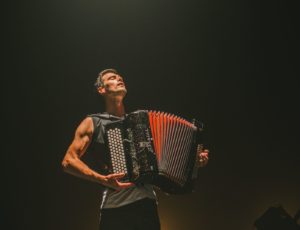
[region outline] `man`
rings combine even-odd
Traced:
[[[68,173],[100,184],[105,187],[101,206],[100,230],[112,230],[116,229],[129,230],[160,230],[160,223],[157,210],[157,202],[155,193],[152,186],[147,184],[137,186],[132,183],[126,183],[120,182],[120,179],[126,175],[122,173],[112,174],[107,174],[107,163],[104,145],[104,126],[110,122],[124,119],[125,111],[123,100],[127,92],[125,84],[122,78],[115,69],[107,69],[100,72],[95,84],[98,93],[103,96],[105,103],[105,113],[96,114],[88,116],[81,123],[76,130],[74,139],[68,149],[62,162],[63,169]],[[208,150],[198,150],[197,155],[198,156],[197,165],[201,167],[205,166],[208,161]],[[85,153],[98,152],[92,157],[91,164],[86,164],[83,160]]]

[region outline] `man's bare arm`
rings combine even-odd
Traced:
[[[65,172],[84,179],[98,183],[111,188],[118,189],[124,188],[134,185],[131,183],[122,183],[117,180],[125,175],[123,173],[104,175],[99,174],[87,166],[80,158],[83,156],[91,142],[94,129],[92,118],[88,118],[84,119],[78,127],[75,133],[75,136],[73,140],[66,153],[62,162],[62,166]]]

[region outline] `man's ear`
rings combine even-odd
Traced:
[[[99,94],[103,95],[106,91],[105,87],[101,86],[98,88],[98,90]]]

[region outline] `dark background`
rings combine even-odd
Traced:
[[[78,230],[82,229],[97,230],[100,200],[99,186],[62,173],[60,163],[80,121],[88,114],[102,111],[103,107],[93,92],[93,84],[99,70],[112,67],[118,69],[126,81],[128,93],[125,101],[127,112],[142,108],[162,110],[189,118],[197,118],[205,123],[206,147],[210,149],[210,164],[200,171],[195,193],[184,196],[167,196],[158,191],[162,230],[180,230],[253,229],[253,223],[268,207],[281,204],[292,217],[300,206],[299,172],[299,86],[296,82],[299,72],[299,42],[296,7],[285,1],[253,1],[187,0],[183,1],[159,0],[148,1],[142,0],[73,0],[57,1],[14,1],[3,7],[2,46],[3,53],[1,87],[3,140],[2,151],[2,165],[4,218],[10,229]]]

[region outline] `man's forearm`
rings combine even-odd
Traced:
[[[67,159],[63,161],[62,165],[63,169],[65,172],[80,178],[94,182],[98,183],[103,184],[103,175],[100,174],[96,172],[90,168],[83,162],[79,159],[74,158],[72,159]]]

